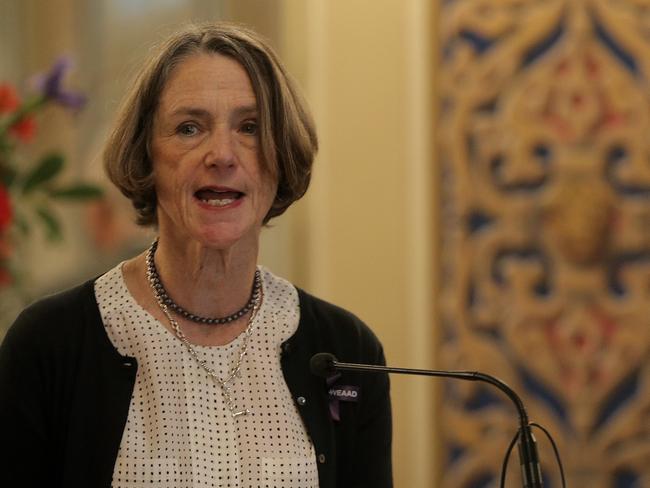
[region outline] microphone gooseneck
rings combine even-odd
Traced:
[[[384,372],[389,373],[443,377],[472,381],[480,381],[491,384],[507,395],[515,405],[519,415],[519,453],[523,484],[523,488],[543,488],[543,483],[535,439],[530,428],[528,416],[521,398],[503,381],[493,376],[484,373],[473,371],[452,371],[399,368],[366,364],[359,364],[339,362],[333,354],[327,353],[317,353],[310,359],[310,370],[314,375],[326,378],[340,371]]]

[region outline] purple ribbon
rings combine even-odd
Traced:
[[[340,401],[355,402],[359,401],[360,393],[360,389],[358,386],[346,385],[337,385],[333,384],[341,377],[340,372],[327,378],[326,383],[327,381],[329,400],[329,409],[331,417],[334,421],[340,421]]]

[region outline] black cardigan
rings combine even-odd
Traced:
[[[134,358],[120,356],[106,334],[95,299],[93,282],[89,281],[68,291],[46,298],[28,307],[18,318],[7,334],[0,348],[0,487],[27,487],[95,488],[110,487],[114,465],[127,417],[138,365]],[[340,421],[333,420],[330,416],[328,387],[325,381],[312,375],[309,370],[309,359],[317,352],[332,352],[340,361],[384,364],[383,350],[375,335],[357,318],[345,310],[318,299],[299,289],[300,319],[296,333],[282,345],[281,363],[285,379],[315,447],[321,488],[348,487],[384,488],[392,486],[391,455],[391,418],[388,377],[382,374],[343,373],[336,384],[359,386],[359,402],[340,402]]]

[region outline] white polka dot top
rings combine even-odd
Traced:
[[[319,487],[314,449],[285,382],[280,365],[280,345],[298,329],[299,309],[297,290],[289,283],[261,267],[264,299],[254,322],[247,355],[242,365],[241,378],[236,379],[231,389],[237,408],[249,408],[253,413],[234,418],[225,403],[221,389],[189,354],[186,347],[158,321],[141,307],[128,291],[119,265],[98,279],[95,284],[95,293],[107,334],[120,354],[135,357],[139,364],[127,420],[113,472],[112,488],[153,487],[230,487],[299,488]],[[199,355],[224,378],[236,360],[244,334],[225,346],[195,347]]]

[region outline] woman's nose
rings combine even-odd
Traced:
[[[207,141],[207,149],[204,161],[207,166],[233,166],[236,160],[235,149],[234,145],[235,143],[233,136],[229,130],[225,129],[215,129]]]

